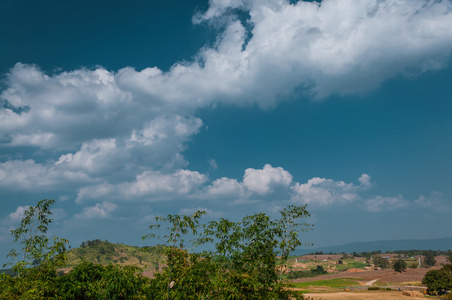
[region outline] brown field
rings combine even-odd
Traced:
[[[349,299],[353,300],[364,299],[372,300],[413,299],[440,299],[433,297],[424,295],[425,287],[420,286],[422,279],[428,271],[441,268],[439,265],[431,268],[409,269],[402,273],[399,273],[391,269],[377,270],[348,270],[340,273],[324,275],[308,278],[303,278],[292,280],[294,282],[304,282],[343,278],[355,278],[362,286],[361,288],[339,291],[337,289],[325,287],[315,287],[309,288],[310,293],[304,294],[306,300],[344,300]],[[391,291],[380,290],[374,291],[367,290],[365,286],[373,286],[391,287]]]
[[[426,273],[430,270],[436,269],[440,269],[440,266],[431,268],[409,269],[408,268],[405,272],[399,273],[391,269],[362,271],[356,272],[352,270],[334,274],[323,275],[309,278],[304,278],[294,279],[293,282],[307,282],[311,281],[332,279],[343,278],[359,278],[361,282],[366,282],[374,280],[378,280],[378,283],[386,285],[389,283],[391,285],[399,285],[403,283],[421,282]]]
[[[404,292],[400,291],[354,291],[350,292],[323,293],[316,293],[304,294],[306,300],[349,300],[347,299],[356,300],[360,299],[377,300],[386,300],[405,299],[409,300],[422,299],[426,299],[426,296],[419,292],[413,291]],[[431,299],[433,297],[427,297]]]

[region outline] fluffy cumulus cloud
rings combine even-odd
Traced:
[[[366,174],[362,174],[359,179],[360,185],[355,185],[352,183],[346,183],[342,181],[333,181],[335,180],[316,177],[309,179],[307,183],[299,184],[301,183],[296,183],[292,188],[294,192],[292,199],[303,203],[323,206],[340,203],[341,204],[354,202],[361,199],[359,192],[369,188],[371,185],[370,176]]]
[[[102,68],[66,71],[50,76],[41,71],[37,66],[17,63],[6,76],[6,88],[0,93],[0,147],[30,147],[44,153],[48,159],[39,162],[32,157],[17,158],[9,157],[0,162],[0,186],[5,189],[34,191],[66,189],[65,195],[78,195],[78,201],[112,195],[114,199],[168,199],[184,197],[237,197],[243,199],[259,198],[274,193],[285,193],[297,201],[313,204],[349,203],[360,199],[359,192],[370,187],[370,176],[361,175],[358,185],[321,178],[313,178],[306,183],[293,183],[291,174],[279,167],[265,166],[262,170],[247,169],[242,181],[225,177],[210,182],[207,175],[186,169],[188,163],[182,155],[187,143],[202,128],[202,120],[194,116],[195,110],[217,103],[240,105],[256,104],[268,109],[295,92],[317,99],[334,94],[360,93],[376,87],[385,80],[399,74],[413,75],[442,68],[450,57],[452,46],[452,3],[448,1],[398,0],[364,0],[360,1],[338,0],[325,0],[321,2],[253,0],[210,0],[208,10],[194,17],[195,22],[206,22],[223,29],[214,46],[202,48],[192,62],[176,63],[166,73],[154,66],[139,71],[129,67],[112,72]],[[428,206],[433,200],[419,199],[421,205]],[[211,168],[217,168],[215,161],[211,160]],[[375,204],[389,200],[376,199]],[[240,17],[234,14],[241,10]]]
[[[207,179],[206,175],[193,171],[180,169],[172,173],[162,173],[158,171],[148,171],[136,176],[135,180],[128,182],[124,182],[116,184],[105,183],[81,188],[78,194],[77,201],[81,202],[86,199],[101,199],[107,197],[114,199],[127,200],[137,199],[138,200],[145,199],[149,201],[158,201],[183,197],[191,197]]]
[[[0,187],[4,190],[42,191],[54,190],[58,190],[62,188],[68,188],[89,183],[92,181],[85,173],[70,170],[63,168],[59,168],[53,164],[46,165],[38,163],[31,159],[26,160],[10,160],[0,164]]]
[[[293,176],[281,167],[274,167],[267,163],[262,169],[258,169],[250,168],[246,169],[243,178],[241,182],[235,179],[223,177],[215,180],[205,187],[202,193],[202,198],[215,199],[227,198],[235,200],[237,202],[262,200],[271,195],[280,195],[284,198],[287,198],[288,193],[290,193],[290,184],[291,186]]]
[[[270,165],[266,164],[262,170],[258,170],[250,168],[245,170],[245,174],[243,180],[243,184],[249,191],[254,192],[258,194],[267,194],[272,191],[274,187],[281,186],[289,186],[292,181],[292,175],[280,167],[274,168]]]
[[[452,33],[448,29],[452,24],[450,1],[397,0],[380,1],[376,0],[351,1],[345,0],[325,0],[320,3],[299,1],[295,4],[291,4],[287,1],[245,0],[236,1],[224,0],[211,0],[209,9],[203,14],[196,16],[195,21],[226,22],[227,26],[225,41],[238,41],[244,44],[242,51],[227,45],[227,53],[238,52],[234,59],[224,59],[230,62],[241,58],[240,66],[246,65],[245,69],[237,75],[242,78],[242,83],[247,85],[246,92],[257,95],[261,105],[271,105],[277,96],[298,86],[304,87],[308,93],[320,99],[334,93],[345,94],[362,92],[378,86],[382,81],[399,73],[418,73],[443,67],[450,55],[452,43]],[[242,10],[249,14],[248,26],[251,37],[245,45],[244,26],[233,18],[227,18],[236,10]],[[206,64],[216,56],[212,53],[205,53]]]
[[[280,98],[300,87],[309,95],[320,98],[336,93],[343,94],[362,92],[377,86],[384,80],[400,73],[419,73],[443,67],[450,56],[452,45],[452,3],[448,1],[400,0],[366,0],[355,2],[344,0],[325,0],[320,3],[299,1],[295,5],[283,0],[275,1],[247,0],[238,1],[213,0],[205,13],[196,17],[197,21],[225,22],[223,32],[219,37],[215,47],[201,49],[195,61],[175,64],[167,73],[153,66],[139,71],[129,67],[113,72],[100,68],[93,70],[83,69],[47,76],[35,66],[18,63],[7,76],[7,88],[1,94],[2,101],[6,101],[11,105],[1,110],[0,125],[4,134],[2,139],[12,145],[29,145],[46,148],[58,147],[69,148],[94,138],[101,139],[125,135],[141,127],[144,120],[169,112],[185,114],[216,101],[240,104],[254,102],[264,107],[275,105]],[[246,23],[233,16],[233,9],[243,10],[250,15]]]

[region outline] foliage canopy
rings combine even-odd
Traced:
[[[432,270],[426,273],[426,274],[422,281],[423,284],[427,285],[429,293],[434,294],[442,293],[447,290],[452,290],[452,264],[448,264],[443,266],[440,270]]]
[[[199,211],[190,216],[178,215],[170,215],[156,218],[156,224],[150,225],[151,233],[142,239],[158,237],[165,240],[167,246],[163,248],[166,259],[166,267],[152,279],[143,277],[139,268],[131,266],[103,265],[82,261],[66,274],[57,270],[65,265],[67,240],[54,237],[52,244],[46,236],[48,225],[52,222],[50,206],[54,204],[54,200],[43,199],[26,211],[19,227],[11,232],[15,240],[23,246],[21,251],[13,250],[7,255],[17,261],[13,268],[19,275],[14,277],[6,274],[0,274],[0,299],[245,299],[303,299],[302,295],[288,289],[289,283],[281,278],[281,274],[287,270],[285,266],[290,252],[302,244],[299,237],[300,231],[310,230],[311,225],[299,221],[309,216],[305,206],[288,206],[281,211],[279,219],[274,219],[263,212],[248,216],[237,222],[222,219],[201,225],[199,220],[206,212]],[[196,246],[211,244],[214,250],[199,252],[188,252]],[[166,228],[161,225],[165,223],[169,224]]]
[[[407,263],[403,260],[399,259],[399,260],[395,262],[393,266],[394,270],[401,273],[405,271],[407,268]]]
[[[302,298],[297,293],[287,290],[288,282],[280,279],[290,252],[302,244],[299,238],[299,232],[309,230],[311,225],[299,221],[304,218],[309,216],[305,206],[298,206],[292,205],[280,211],[280,218],[273,219],[265,213],[259,213],[244,217],[241,221],[235,222],[224,219],[209,222],[204,225],[200,225],[199,221],[204,212],[198,211],[191,216],[170,215],[156,218],[157,224],[149,226],[152,231],[162,229],[161,223],[168,223],[164,235],[153,233],[143,237],[143,239],[158,237],[165,239],[167,244],[166,253],[168,266],[162,273],[158,274],[156,280],[151,284],[156,299],[198,299],[202,298],[219,299],[243,299],[243,294],[248,299],[277,299]],[[195,247],[212,243],[215,250],[205,251],[198,253],[188,253],[187,247]],[[186,245],[185,238],[189,233],[193,238],[190,243]]]

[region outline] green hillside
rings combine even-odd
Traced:
[[[68,260],[67,263],[68,267],[75,266],[83,259],[88,262],[104,265],[112,264],[123,265],[135,265],[144,268],[156,268],[164,262],[164,256],[162,255],[163,245],[159,245],[151,247],[140,247],[121,244],[115,244],[107,241],[95,240],[85,242],[78,248],[71,249],[67,251]]]

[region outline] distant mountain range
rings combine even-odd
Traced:
[[[442,238],[438,239],[412,239],[390,240],[383,240],[371,242],[354,242],[341,245],[324,247],[314,248],[297,249],[294,253],[296,255],[301,255],[314,252],[335,253],[339,253],[346,252],[344,253],[375,251],[380,250],[383,252],[401,250],[440,250],[444,251],[452,249],[452,238]]]

